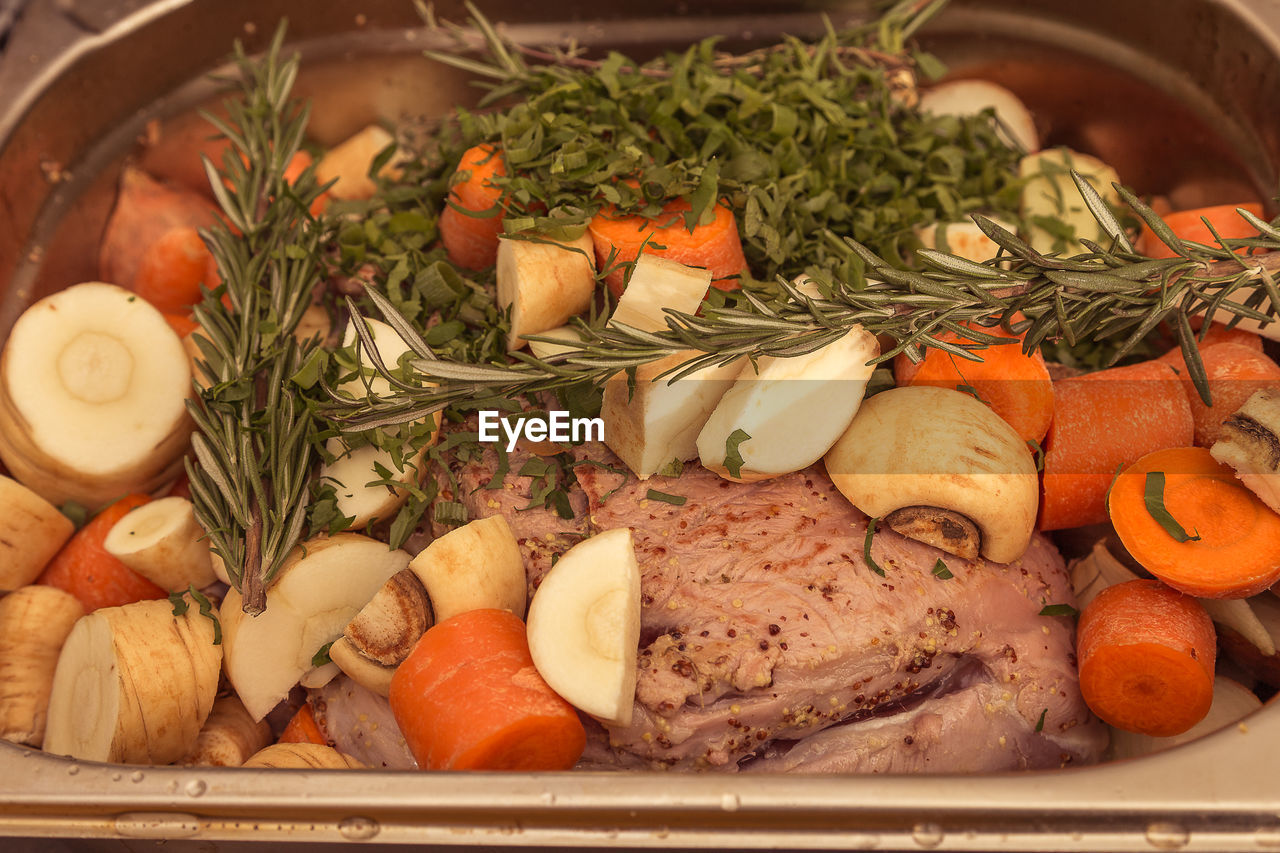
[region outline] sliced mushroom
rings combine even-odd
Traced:
[[[980,401],[960,391],[924,386],[886,390],[864,402],[849,428],[825,456],[827,470],[838,489],[863,513],[890,521],[903,533],[962,557],[971,557],[976,551],[993,562],[1008,563],[1020,557],[1030,542],[1038,507],[1038,476],[1030,451],[1010,426]]]
[[[345,627],[344,636],[355,650],[376,663],[389,666],[397,665],[405,659],[419,638],[432,625],[431,608],[425,588],[413,570],[405,569],[390,578],[374,596]]]
[[[1213,445],[1210,452],[1216,460],[1232,467],[1241,481],[1272,509],[1280,512],[1280,389],[1264,389],[1253,393],[1241,408],[1221,423],[1221,438]]]
[[[366,689],[385,697],[389,695],[391,680],[396,670],[395,666],[384,665],[374,661],[357,651],[348,639],[344,636],[335,641],[329,651],[330,658],[348,677]]]

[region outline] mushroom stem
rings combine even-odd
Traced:
[[[981,533],[972,520],[958,512],[934,506],[908,506],[894,511],[884,518],[884,523],[899,534],[933,546],[948,553],[967,559],[977,559],[981,548]]]

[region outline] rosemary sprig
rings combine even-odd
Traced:
[[[308,359],[316,342],[299,343],[292,335],[322,274],[321,252],[326,231],[307,211],[321,191],[310,169],[292,184],[284,179],[285,168],[303,141],[308,108],[289,98],[299,61],[280,57],[286,25],[281,24],[264,59],[250,62],[239,43],[235,47],[239,95],[226,101],[227,116],[204,115],[231,142],[219,167],[205,158],[206,172],[226,220],[202,234],[218,264],[223,284],[206,295],[194,312],[202,331],[195,337],[202,355],[196,367],[206,385],[188,406],[198,429],[192,440],[196,459],[186,463],[198,519],[209,534],[212,549],[223,561],[234,586],[242,592],[245,612],[256,614],[265,608],[265,591],[289,550],[300,538],[306,516],[314,428],[310,407],[290,380]]]

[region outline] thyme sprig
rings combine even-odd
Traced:
[[[587,383],[598,384],[613,375],[685,350],[697,353],[660,376],[671,380],[742,357],[794,357],[821,349],[858,325],[875,334],[891,336],[897,343],[873,361],[882,362],[904,352],[917,361],[927,348],[941,349],[958,358],[978,361],[982,347],[1015,343],[1010,334],[1021,335],[1027,353],[1049,340],[1118,339],[1112,362],[1119,361],[1163,321],[1174,325],[1192,383],[1207,403],[1211,397],[1190,318],[1201,314],[1266,323],[1280,317],[1280,293],[1273,276],[1280,267],[1280,232],[1260,220],[1257,238],[1219,240],[1218,246],[1180,242],[1153,212],[1121,186],[1118,191],[1155,233],[1182,254],[1157,261],[1133,253],[1118,237],[1108,249],[1092,244],[1090,252],[1069,258],[1046,255],[979,214],[973,219],[1001,248],[1001,256],[981,264],[928,249],[918,253],[922,270],[897,268],[854,240],[827,235],[832,244],[859,257],[869,278],[849,283],[819,273],[803,288],[780,278],[777,285],[782,297],[770,301],[747,290],[742,307],[704,305],[698,315],[667,310],[667,329],[649,333],[620,324],[596,329],[580,323],[581,344],[544,360],[518,352],[516,364],[466,364],[434,358],[415,359],[411,367],[441,386],[435,389],[402,387],[396,397],[350,405],[334,414],[345,428],[357,429],[412,420],[468,397],[498,395],[509,397]],[[395,308],[372,290],[370,297],[389,320]],[[944,331],[961,334],[961,344],[941,339]],[[1241,248],[1265,253],[1243,257],[1234,254]],[[1104,205],[1094,215],[1110,218]]]
[[[326,229],[307,212],[322,190],[310,169],[292,183],[284,178],[285,169],[302,142],[308,118],[308,107],[290,99],[299,59],[280,57],[286,27],[282,22],[264,59],[250,62],[239,42],[234,48],[239,93],[226,101],[226,116],[204,115],[230,143],[220,165],[203,160],[210,184],[226,220],[202,234],[218,264],[223,283],[193,309],[201,330],[195,339],[200,349],[198,399],[187,404],[198,429],[193,438],[194,459],[186,462],[196,514],[235,587],[243,594],[245,612],[256,614],[265,609],[265,590],[303,530],[308,504],[306,497],[313,462],[311,409],[292,380],[309,357],[317,342],[297,342],[293,333],[323,273],[322,248],[327,240]]]

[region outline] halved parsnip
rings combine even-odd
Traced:
[[[269,745],[272,740],[271,728],[266,721],[253,721],[237,696],[232,693],[216,699],[210,714],[199,734],[192,750],[179,761],[183,765],[240,767],[249,757]]]
[[[961,222],[933,223],[916,229],[916,234],[924,248],[935,249],[980,263],[995,257],[1000,249],[999,245],[984,233],[974,222],[966,220]],[[1011,233],[1016,233],[1016,226],[995,217],[988,217]]]
[[[1029,221],[1039,217],[1059,220],[1074,233],[1075,239],[1068,239],[1033,223],[1027,240],[1037,251],[1045,253],[1056,252],[1069,256],[1086,251],[1080,239],[1087,239],[1105,247],[1112,241],[1088,209],[1070,173],[1072,169],[1080,173],[1108,204],[1119,205],[1119,197],[1113,186],[1120,180],[1115,170],[1095,157],[1061,147],[1025,156],[1019,164],[1019,176],[1026,180],[1021,195],[1021,214]]]
[[[729,479],[748,483],[801,469],[819,460],[849,426],[859,408],[874,366],[867,364],[880,353],[877,338],[857,324],[836,341],[810,354],[788,358],[766,357],[744,364],[734,385],[725,393],[696,439],[701,465]],[[740,429],[750,437],[736,445],[743,462],[737,475],[731,475],[725,464],[729,439]]]
[[[267,590],[267,610],[254,618],[243,613],[241,595],[235,589],[229,591],[221,606],[226,674],[252,717],[261,719],[282,700],[303,675],[312,669],[312,659],[322,646],[338,638],[351,618],[370,600],[386,580],[407,566],[410,556],[402,550],[390,550],[385,543],[355,533],[341,533],[329,538],[314,539],[295,547],[281,567],[273,584]]]
[[[327,191],[335,199],[368,199],[376,192],[376,183],[369,175],[372,164],[378,154],[395,140],[390,133],[378,125],[370,125],[325,153],[316,165],[316,176],[320,184],[336,179],[336,183]],[[396,176],[399,167],[389,161],[378,174],[382,176]]]
[[[200,614],[197,605],[187,596],[185,612],[176,616],[174,604],[167,599],[142,601],[96,610],[77,621],[63,646],[54,676],[44,746],[46,752],[88,760],[123,763],[167,764],[178,760],[192,749],[214,703],[224,646],[214,645],[213,618]]]
[[[84,614],[83,607],[75,597],[59,588],[32,584],[0,597],[0,739],[39,747],[43,743],[48,704],[59,654],[76,621]]]
[[[72,500],[96,509],[124,493],[153,490],[176,477],[193,427],[185,406],[191,387],[187,357],[179,338],[156,309],[132,293],[114,285],[94,282],[74,286],[36,302],[19,318],[5,344],[0,366],[0,455],[16,479],[57,506]]]
[[[53,556],[74,533],[74,524],[54,506],[30,489],[10,477],[0,476],[0,592],[18,589],[34,581]]]
[[[699,354],[695,351],[683,351],[637,368],[633,388],[625,374],[614,375],[605,385],[600,416],[604,420],[604,441],[639,478],[646,479],[675,461],[684,462],[698,457],[697,437],[715,408],[742,370],[741,358],[727,365],[708,367],[672,383],[655,377]]]
[[[944,82],[925,91],[920,95],[919,108],[921,112],[942,115],[964,116],[975,115],[990,107],[994,112],[999,129],[1006,142],[1029,153],[1038,151],[1040,147],[1033,117],[1023,102],[1011,91],[991,81],[968,79]]]
[[[926,528],[930,535],[923,541],[968,558],[979,552],[993,562],[1008,563],[1021,556],[1030,542],[1038,510],[1039,482],[1035,463],[1028,448],[1009,425],[982,402],[959,391],[927,386],[912,386],[886,390],[866,401],[849,427],[826,455],[825,466],[835,485],[856,508],[893,526],[893,515],[902,510],[936,510],[936,524]],[[903,534],[907,536],[912,529],[904,524]]]
[[[193,584],[198,590],[216,581],[205,531],[196,519],[192,502],[179,496],[170,496],[147,503],[129,512],[109,531],[103,543],[105,549],[131,569],[166,590],[181,591]]]
[[[631,722],[636,684],[641,607],[639,570],[629,528],[619,528],[597,534],[569,549],[545,576],[531,600],[527,622],[527,634],[534,665],[550,687],[572,705],[606,723],[626,726]]]
[[[585,233],[575,240],[558,243],[506,238],[499,239],[496,266],[497,302],[502,309],[510,308],[510,328],[507,345],[510,352],[527,346],[524,335],[539,334],[565,323],[569,318],[586,310],[596,289],[594,274],[594,244],[589,234]]]
[[[264,748],[245,761],[242,767],[249,768],[338,769],[366,769],[366,765],[356,759],[329,746],[311,743],[276,743]]]
[[[611,324],[622,324],[645,331],[659,331],[667,328],[665,309],[691,314],[697,311],[710,286],[711,270],[691,267],[650,254],[642,254],[637,258],[630,280],[610,319]]]
[[[470,522],[437,538],[413,559],[409,566],[423,583],[429,597],[435,622],[439,623],[459,613],[482,608],[505,609],[523,618],[527,599],[527,578],[519,545],[504,517],[497,515]]]

